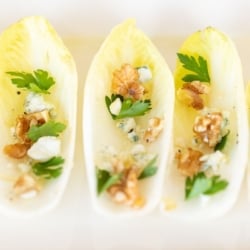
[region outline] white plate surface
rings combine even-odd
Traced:
[[[99,1],[95,0],[88,1],[78,0],[11,0],[0,2],[0,30],[22,17],[30,15],[42,15],[47,18],[62,37],[75,58],[79,75],[78,114],[77,136],[75,156],[75,165],[66,192],[57,208],[50,213],[36,218],[28,219],[17,219],[0,216],[0,249],[47,249],[172,249],[250,249],[250,206],[247,200],[247,178],[245,178],[240,195],[236,204],[231,211],[221,218],[211,221],[203,221],[194,223],[179,221],[161,216],[157,210],[147,216],[129,220],[119,220],[101,217],[94,213],[91,206],[84,166],[82,143],[82,109],[83,87],[87,71],[93,56],[112,27],[129,17],[137,19],[137,26],[150,36],[173,70],[175,65],[175,54],[187,35],[207,26],[213,26],[228,34],[235,42],[240,54],[243,65],[244,79],[246,83],[250,80],[250,24],[249,19],[250,1],[216,0],[205,1],[191,0],[187,1],[133,0],[122,1],[112,0]]]

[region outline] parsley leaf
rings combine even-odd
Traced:
[[[153,176],[154,175],[155,175],[158,169],[157,166],[155,166],[156,161],[157,157],[157,156],[153,158],[146,166],[141,173],[138,178],[139,180],[142,179]]]
[[[35,163],[32,167],[32,169],[35,175],[40,176],[46,179],[56,178],[61,175],[62,171],[62,167],[58,165],[60,165],[64,163],[64,159],[61,157],[52,157],[51,159],[45,162],[41,162]]]
[[[143,115],[148,111],[151,109],[151,101],[147,99],[148,100],[138,100],[134,102],[133,101],[131,98],[125,99],[121,96],[112,94],[111,98],[110,98],[107,96],[105,96],[105,102],[109,112],[114,120],[119,119],[130,117],[142,116]],[[122,103],[121,109],[118,115],[116,115],[112,114],[110,110],[110,106],[112,103],[116,98],[120,98],[120,99]]]
[[[100,169],[98,169],[97,172],[97,191],[99,196],[102,192],[103,192],[107,190],[108,188],[117,183],[120,181],[122,175],[121,174],[117,174],[111,175],[108,171]]]
[[[196,74],[188,74],[181,79],[186,82],[191,82],[197,80],[203,82],[210,82],[210,77],[208,71],[207,62],[203,57],[199,56],[198,59],[196,59],[192,56],[184,55],[186,54],[177,53],[177,55],[184,68],[191,71],[195,73]]]
[[[207,195],[211,195],[216,193],[220,191],[225,189],[228,185],[228,182],[225,180],[220,180],[220,176],[213,176],[212,179],[212,184],[211,188],[206,191],[205,194]]]
[[[150,108],[151,110],[150,105],[151,105],[150,100],[146,100],[142,101],[143,100],[138,100],[134,102],[133,103],[131,99],[125,99],[122,104],[122,107],[120,112],[116,117],[116,119],[121,119],[126,117],[130,117],[141,116],[145,114]]]
[[[220,176],[206,177],[206,175],[202,172],[196,175],[192,178],[188,177],[186,180],[185,187],[185,196],[186,200],[188,200],[197,197],[202,194],[211,195],[212,195],[223,190],[228,186],[228,182],[226,180],[222,180],[221,181]]]
[[[223,150],[226,144],[228,137],[229,133],[230,135],[230,130],[228,130],[228,132],[222,137],[221,141],[216,144],[214,149],[215,151],[218,150]]]
[[[40,137],[47,136],[59,136],[59,132],[60,133],[65,130],[66,126],[65,124],[58,122],[53,121],[49,121],[40,126],[31,126],[27,134],[28,138],[33,141],[33,142],[38,140]]]
[[[13,77],[11,80],[13,84],[20,88],[28,89],[29,90],[36,93],[40,93],[49,94],[48,90],[51,86],[55,84],[55,80],[50,76],[48,72],[41,69],[36,69],[38,70],[33,71],[33,73],[21,72],[17,72],[9,71],[11,72],[6,72],[7,74]]]

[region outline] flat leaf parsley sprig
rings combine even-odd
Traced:
[[[195,175],[191,178],[192,177],[187,177],[185,183],[185,196],[186,200],[192,199],[197,197],[201,195],[212,195],[222,191],[228,187],[228,181],[223,179],[218,175],[215,175],[209,178],[204,172],[200,172]],[[190,83],[194,81],[199,81],[204,83],[209,84],[211,80],[209,75],[208,66],[206,59],[199,55],[197,58],[187,55],[188,54],[177,53],[178,58],[184,68],[191,72],[185,75],[182,79],[185,83]],[[228,131],[216,145],[214,151],[220,150],[221,152],[225,146],[230,131]]]
[[[49,121],[39,126],[31,126],[31,127],[28,132],[28,134],[27,134],[29,139],[34,142],[38,140],[40,137],[45,136],[54,136],[58,137],[60,133],[64,131],[66,127],[66,125],[62,123],[53,121]]]
[[[35,93],[38,93],[49,94],[48,89],[55,84],[55,80],[51,77],[47,71],[40,69],[38,69],[33,71],[33,73],[22,72],[18,72],[12,71],[6,72],[8,75],[12,76],[11,80],[13,84],[20,88],[29,90]]]
[[[210,83],[210,78],[208,70],[207,61],[201,56],[200,55],[196,60],[194,56],[189,56],[185,54],[179,53],[177,53],[177,55],[184,68],[194,73],[195,74],[189,74],[185,75],[182,79],[183,81],[188,82],[197,81]]]
[[[124,98],[124,97],[120,95],[112,94],[110,99],[108,96],[105,96],[105,102],[108,110],[114,120],[119,119],[131,117],[141,116],[143,115],[151,109],[151,102],[149,99],[143,100],[138,100],[134,101],[130,98]],[[122,104],[121,107],[121,109],[118,115],[113,115],[110,109],[110,105],[118,98],[119,98]]]
[[[110,188],[112,186],[121,182],[124,177],[124,173],[122,172],[113,174],[108,171],[97,167],[97,191],[98,195],[99,195]],[[157,156],[155,157],[147,163],[147,164],[142,170],[139,176],[138,175],[138,180],[140,180],[148,178],[155,175],[156,174],[158,169],[156,165]]]
[[[223,190],[228,186],[228,182],[224,179],[220,179],[220,176],[216,175],[211,177],[207,177],[204,172],[200,172],[192,178],[187,177],[189,178],[186,179],[185,188],[185,198],[188,200],[199,196],[203,194],[208,195],[212,195],[217,193]]]
[[[37,94],[50,94],[49,90],[55,83],[54,79],[47,71],[40,69],[36,69],[32,73],[11,71],[5,73],[12,77],[11,82],[18,88],[27,90],[33,92]],[[66,125],[60,122],[57,122],[52,119],[42,124],[36,125],[32,125],[29,129],[27,133],[27,137],[33,145],[39,138],[46,136],[52,136],[57,137],[66,129]],[[62,164],[66,161],[60,156],[55,156],[45,162],[38,162],[34,161],[31,165],[32,165],[32,170],[34,174],[45,179],[49,179],[56,178],[61,175],[62,171]]]
[[[56,178],[61,175],[62,171],[62,166],[61,166],[64,162],[65,161],[62,157],[58,156],[60,157],[53,157],[49,160],[45,162],[39,162],[32,165],[32,169],[34,173],[38,176],[40,176],[46,179]]]

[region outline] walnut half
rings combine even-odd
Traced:
[[[10,144],[5,146],[3,150],[5,154],[12,158],[19,159],[20,159],[26,156],[27,152],[30,147],[30,144],[26,144],[16,143],[14,144]]]
[[[197,116],[193,127],[193,131],[195,134],[198,140],[200,140],[211,148],[214,148],[218,142],[220,142],[222,138],[221,127],[221,125],[223,121],[223,116],[221,112],[211,112],[213,113],[209,113],[204,116]]]
[[[197,110],[200,110],[204,108],[204,101],[202,97],[202,95],[210,93],[209,92],[209,86],[205,83],[198,81],[194,81],[190,83],[185,83],[178,91],[177,93],[178,99],[189,106],[190,106]]]
[[[154,142],[158,137],[162,131],[163,129],[163,119],[156,117],[149,119],[148,123],[148,127],[145,132],[143,138],[145,142],[150,143]]]
[[[129,64],[123,64],[120,70],[115,70],[113,74],[112,85],[112,92],[115,94],[121,95],[125,98],[131,98],[134,100],[138,100],[142,99],[145,90],[144,87],[140,84],[139,79],[139,74],[137,70]]]
[[[112,198],[115,202],[120,204],[124,204],[137,208],[142,207],[144,204],[144,200],[141,196],[139,192],[138,179],[138,171],[132,167],[131,168],[125,171],[123,178],[121,182],[121,183],[111,186],[108,191]]]
[[[198,173],[201,167],[202,163],[200,160],[203,154],[199,151],[195,150],[191,148],[187,148],[187,149],[178,150],[178,151],[176,154],[176,158],[178,162],[177,165],[178,170],[184,175],[190,177],[191,177]]]

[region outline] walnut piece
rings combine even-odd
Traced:
[[[209,85],[208,87],[207,83],[203,83],[199,81],[192,81],[194,82],[184,84],[183,87],[178,90],[177,95],[180,101],[181,101],[189,106],[190,106],[197,110],[200,110],[204,108],[204,101],[202,97],[202,95],[210,93],[209,92]]]
[[[115,70],[113,74],[112,85],[112,92],[115,94],[121,95],[125,98],[131,98],[134,100],[138,100],[142,99],[144,92],[144,87],[140,84],[139,79],[139,75],[138,71],[129,64],[123,64],[120,70]]]
[[[16,125],[15,132],[17,137],[21,143],[29,143],[30,141],[28,137],[27,136],[27,132],[28,132],[30,127],[34,125],[41,125],[48,121],[49,119],[49,115],[48,110],[44,110],[44,111],[27,114],[25,114],[17,119],[17,123]]]
[[[223,116],[221,112],[211,112],[213,113],[209,113],[204,116],[197,116],[193,127],[193,131],[195,134],[198,140],[200,140],[211,148],[215,147],[217,143],[221,141],[222,138],[221,127],[223,120]]]
[[[201,167],[202,163],[200,160],[200,156],[201,158],[203,154],[199,151],[195,150],[191,148],[186,148],[188,149],[179,150],[176,154],[176,158],[178,162],[177,167],[180,172],[184,175],[190,177],[191,177],[198,173]]]
[[[33,191],[37,192],[39,191],[39,187],[36,181],[31,175],[27,174],[24,174],[20,176],[14,184],[13,188],[14,192],[16,195],[20,195]]]
[[[32,142],[31,141],[28,137],[27,134],[31,126],[36,125],[41,125],[45,123],[49,120],[49,115],[48,110],[44,110],[44,111],[32,113],[30,114],[24,114],[24,115],[17,118],[17,123],[15,129],[15,134],[18,141],[17,143],[6,145],[3,150],[5,154],[12,158],[19,159],[25,157],[28,150],[31,146]]]
[[[111,186],[108,191],[112,198],[115,202],[120,204],[124,204],[137,208],[139,208],[143,206],[145,202],[143,198],[141,196],[139,192],[138,181],[138,171],[134,168],[132,167],[126,170],[125,170],[121,183],[117,184]]]
[[[26,156],[27,152],[30,147],[30,144],[14,143],[16,144],[10,144],[5,146],[3,150],[5,154],[12,158],[19,159],[20,159]]]
[[[148,127],[145,132],[143,138],[145,142],[150,143],[154,142],[158,137],[161,132],[162,132],[163,128],[163,119],[156,117],[149,119],[148,123]]]

